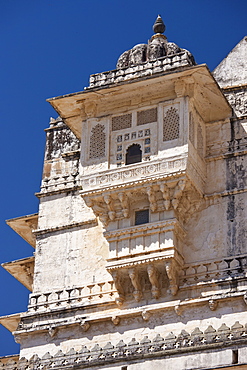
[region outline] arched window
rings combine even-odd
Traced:
[[[142,155],[141,146],[138,144],[132,144],[127,150],[126,155],[126,159],[125,164],[127,165],[137,163],[142,161]]]

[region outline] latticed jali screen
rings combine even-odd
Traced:
[[[163,141],[168,141],[173,140],[179,138],[179,116],[178,111],[176,108],[172,107],[168,109],[164,118],[163,127]]]
[[[132,114],[124,114],[126,115],[117,116],[112,118],[112,131],[121,130],[132,127],[131,126],[132,118]]]
[[[156,122],[157,120],[157,108],[154,108],[150,109],[137,112],[137,126],[149,123]]]
[[[104,157],[105,155],[105,149],[106,135],[104,131],[105,129],[104,125],[98,124],[92,128],[91,132],[90,141],[90,145],[89,158],[91,159]]]

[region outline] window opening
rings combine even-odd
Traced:
[[[137,163],[142,161],[142,153],[141,146],[138,144],[133,144],[127,149],[126,158],[126,165]]]
[[[146,224],[144,223],[149,223],[149,209],[144,209],[146,210],[136,211],[135,214],[135,225]]]

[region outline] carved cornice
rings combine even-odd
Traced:
[[[33,233],[37,236],[43,235],[51,233],[54,233],[59,231],[71,229],[81,227],[88,226],[92,225],[93,226],[97,225],[97,219],[95,218],[93,219],[91,219],[79,222],[72,223],[54,227],[33,230]]]
[[[114,270],[132,267],[137,266],[145,265],[156,262],[161,262],[168,261],[171,259],[176,258],[182,265],[183,258],[178,253],[174,251],[174,248],[166,248],[162,250],[152,251],[152,253],[145,253],[137,255],[125,256],[122,259],[121,257],[117,259],[109,259],[107,264],[106,267],[109,272],[113,271]]]

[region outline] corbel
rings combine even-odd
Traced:
[[[177,315],[180,316],[182,315],[182,308],[180,304],[179,304],[175,306],[174,309]]]
[[[152,212],[155,212],[157,208],[157,203],[155,193],[152,187],[150,185],[147,189],[147,193],[150,205],[150,208]]]
[[[182,195],[182,193],[185,187],[185,182],[184,180],[180,180],[175,187],[173,195],[172,204],[175,210],[176,209],[177,209],[180,199]]]
[[[86,203],[91,209],[92,207],[93,211],[97,217],[99,217],[103,223],[107,225],[108,221],[108,214],[106,206],[98,199],[96,198],[88,198],[86,199]]]
[[[114,316],[113,315],[111,319],[114,325],[118,325],[120,322],[120,317],[115,315]]]
[[[119,297],[117,297],[115,301],[118,306],[121,306],[123,303],[125,299],[125,295],[124,290],[122,284],[121,278],[118,271],[111,271],[111,274],[113,278],[116,289],[119,295]]]
[[[146,310],[143,310],[141,314],[144,321],[149,321],[149,320],[151,316],[150,312]]]
[[[128,270],[129,276],[131,280],[132,284],[134,288],[134,292],[133,293],[134,299],[138,302],[141,300],[142,296],[142,288],[138,272],[136,268],[132,268]]]
[[[160,292],[159,275],[157,270],[152,264],[148,264],[150,265],[147,265],[147,271],[150,283],[151,283],[152,287],[151,291],[154,298],[157,299],[160,297]]]
[[[103,198],[106,205],[108,209],[108,215],[111,221],[113,221],[115,218],[115,213],[114,208],[112,204],[112,199],[110,195],[109,194],[105,194]]]
[[[159,184],[160,190],[162,193],[162,194],[164,201],[164,206],[166,210],[169,210],[170,206],[170,191],[165,183],[161,183]]]
[[[85,320],[81,320],[80,325],[84,332],[85,331],[86,332],[90,327],[90,323],[89,322]]]
[[[52,338],[57,334],[58,330],[58,328],[51,326],[50,326],[48,331],[51,338]]]
[[[216,300],[212,298],[211,300],[210,298],[208,302],[209,306],[209,307],[211,311],[215,311],[216,309],[218,304],[217,300]]]
[[[129,200],[127,194],[123,193],[125,192],[121,192],[118,194],[118,198],[120,201],[121,205],[123,214],[125,218],[129,217]]]
[[[179,287],[179,280],[178,267],[177,263],[173,260],[168,260],[170,261],[165,262],[165,266],[167,274],[169,280],[171,293],[172,295],[176,295],[177,292]]]

